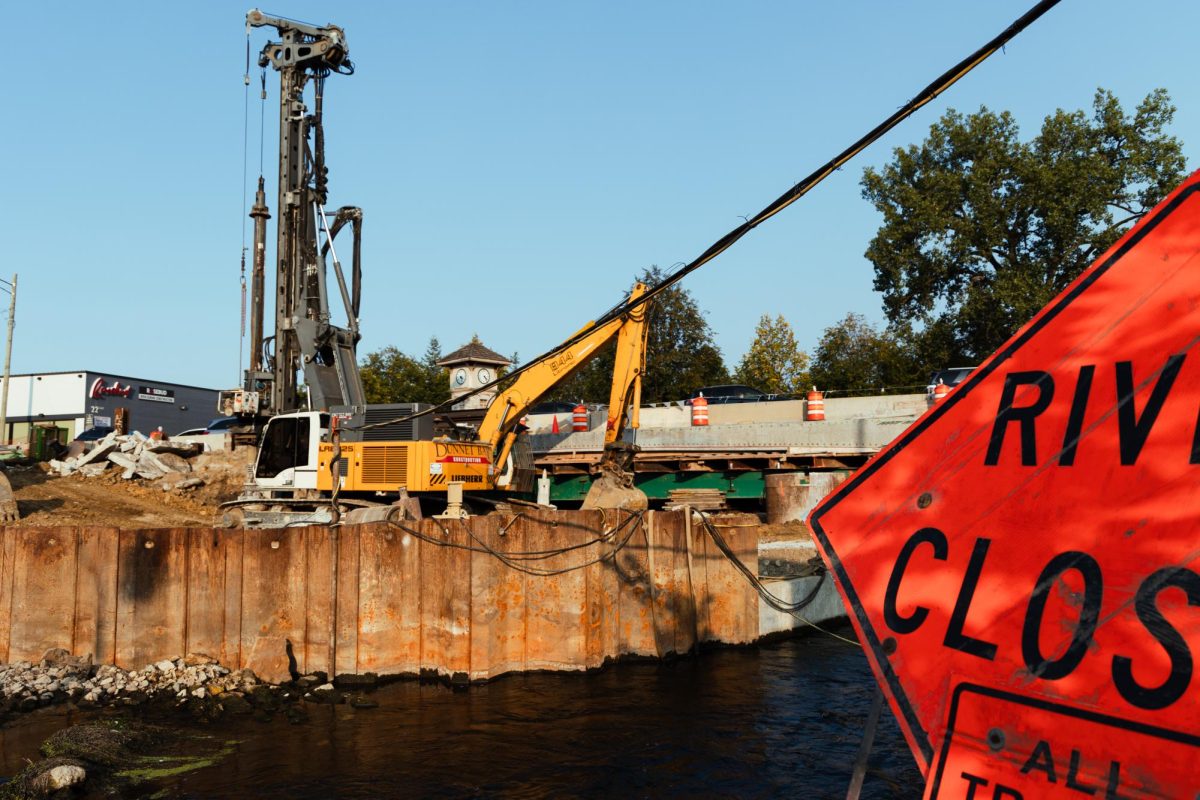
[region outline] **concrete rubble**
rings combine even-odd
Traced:
[[[81,705],[133,705],[163,696],[181,701],[193,698],[243,696],[264,685],[250,669],[232,672],[209,657],[199,654],[154,663],[137,670],[126,670],[110,665],[93,666],[91,656],[73,656],[60,648],[48,651],[37,664],[26,661],[0,665],[0,711],[27,711],[60,702],[71,701]]]
[[[203,479],[188,475],[193,471],[189,460],[202,452],[203,446],[197,443],[154,439],[135,432],[128,435],[110,434],[100,440],[88,452],[63,460],[53,460],[49,462],[51,469],[61,476],[79,474],[89,477],[96,477],[115,467],[121,470],[121,478],[127,480],[138,478],[149,480],[163,480],[164,492],[176,488],[189,488],[203,485]]]

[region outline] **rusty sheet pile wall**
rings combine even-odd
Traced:
[[[430,671],[459,680],[484,680],[513,670],[586,670],[620,655],[659,656],[687,651],[698,641],[749,642],[758,638],[758,600],[745,580],[715,547],[701,525],[691,525],[684,512],[652,512],[628,519],[618,512],[557,512],[533,510],[517,514],[405,523],[407,530],[384,523],[349,527],[270,530],[58,528],[0,530],[0,661],[38,660],[48,648],[60,647],[129,669],[190,652],[204,652],[232,668],[248,667],[271,682],[288,679],[290,656],[299,672],[414,674]],[[757,523],[749,516],[722,519],[720,530],[744,564],[756,567]],[[576,546],[546,559],[535,554]],[[597,532],[612,529],[612,534],[597,542]],[[509,555],[503,562],[484,547]]]

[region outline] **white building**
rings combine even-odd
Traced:
[[[139,430],[147,434],[161,426],[168,435],[190,428],[203,427],[217,416],[217,390],[85,370],[81,371],[10,375],[6,413],[7,430],[0,431],[0,440],[20,445],[31,442],[31,432],[34,427],[50,429],[49,439],[68,442],[90,427],[114,427],[119,416],[125,416],[127,431]]]

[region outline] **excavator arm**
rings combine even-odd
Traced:
[[[491,444],[494,463],[498,468],[506,462],[517,438],[519,420],[549,391],[584,367],[606,343],[616,338],[616,355],[604,438],[606,449],[618,446],[627,421],[637,427],[642,377],[644,371],[649,304],[644,303],[602,324],[590,323],[570,338],[567,344],[524,369],[507,389],[500,392],[493,401],[477,432],[478,439]],[[639,282],[634,285],[626,304],[640,298],[649,288]]]

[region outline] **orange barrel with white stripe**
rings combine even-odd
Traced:
[[[692,399],[691,425],[696,426],[706,426],[709,424],[708,401],[702,396]]]
[[[935,385],[933,393],[934,401],[936,402],[941,400],[949,393],[949,387],[944,384],[940,379],[939,382]]]
[[[808,421],[825,421],[824,394],[818,391],[814,387],[806,396],[806,402],[805,419]]]
[[[573,409],[572,420],[572,430],[576,432],[585,432],[589,430],[589,416],[587,406],[580,404]]]

